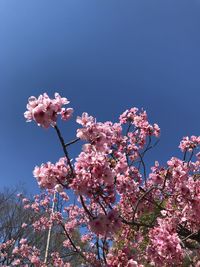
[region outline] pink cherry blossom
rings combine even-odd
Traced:
[[[70,119],[71,118],[73,113],[73,109],[71,108],[66,108],[68,109],[62,108],[61,111],[61,116],[62,120],[66,120],[65,121]]]
[[[72,114],[73,110],[74,109],[62,109],[62,106],[67,104],[70,102],[65,98],[61,97],[58,93],[55,93],[55,97],[54,99],[50,99],[48,95],[45,93],[37,98],[33,96],[29,97],[27,106],[27,110],[24,114],[24,115],[28,122],[34,120],[38,125],[48,129],[50,125],[54,126],[56,123],[58,114],[61,114],[62,118],[62,119],[66,120],[70,118]]]
[[[43,192],[37,195],[31,200],[21,195],[18,200],[34,214],[30,225],[22,224],[22,229],[27,230],[32,226],[35,232],[49,231],[61,231],[63,237],[62,242],[62,250],[70,251],[80,256],[83,266],[94,267],[136,267],[153,266],[157,267],[182,266],[199,266],[200,258],[200,226],[200,154],[199,150],[200,140],[199,136],[184,137],[181,141],[179,147],[184,154],[179,157],[173,156],[165,163],[160,163],[156,160],[154,165],[148,168],[150,164],[146,164],[146,155],[156,144],[155,140],[160,136],[160,129],[158,125],[149,121],[146,111],[133,107],[120,114],[118,122],[100,122],[85,112],[75,120],[79,125],[75,139],[66,144],[56,123],[59,115],[65,121],[72,117],[73,109],[64,107],[70,101],[56,93],[53,100],[45,93],[37,98],[30,96],[25,114],[27,121],[34,121],[40,126],[47,128],[53,125],[65,156],[61,158],[55,163],[48,162],[34,168],[33,174]],[[48,251],[48,263],[44,262],[44,253],[37,248],[30,245],[25,235],[17,242],[13,239],[4,243],[0,244],[0,258],[5,259],[11,251],[12,257],[12,266],[25,266],[30,263],[37,267],[57,266],[70,267],[69,258],[58,251]],[[78,141],[82,143],[75,159],[71,160],[68,147]],[[79,240],[74,239],[78,232],[80,236]]]
[[[181,150],[183,152],[187,150],[191,152],[192,150],[200,145],[200,136],[191,136],[190,139],[187,135],[187,137],[183,137],[183,138],[180,143],[179,147]]]
[[[42,164],[40,167],[36,166],[33,172],[34,176],[37,180],[40,187],[45,188],[52,189],[60,183],[62,184],[66,184],[68,183],[68,179],[67,178],[70,171],[69,167],[67,164],[67,160],[64,158],[60,158],[58,162],[55,164],[50,163],[52,162],[47,162],[46,164]]]

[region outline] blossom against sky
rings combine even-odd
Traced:
[[[1,0],[0,5],[0,58],[1,120],[0,143],[1,152],[0,156],[1,178],[0,187],[9,186],[22,182],[30,190],[35,190],[37,185],[32,173],[35,166],[49,160],[55,162],[62,156],[62,152],[53,130],[39,128],[35,125],[26,123],[23,115],[25,111],[28,97],[32,95],[37,97],[46,91],[51,98],[56,92],[70,100],[70,107],[74,108],[73,119],[69,122],[65,122],[62,127],[63,134],[68,141],[75,136],[77,126],[75,119],[85,111],[96,117],[98,121],[117,121],[119,116],[127,109],[135,106],[146,109],[152,123],[157,122],[161,129],[161,139],[159,145],[152,152],[151,161],[157,160],[164,163],[174,154],[178,155],[178,145],[184,135],[199,135],[200,63],[200,37],[199,33],[200,19],[200,1],[172,0],[164,1],[156,0],[137,0],[133,1],[107,0],[99,1],[95,0],[25,1]],[[76,157],[80,146],[76,144],[70,151],[72,157]]]

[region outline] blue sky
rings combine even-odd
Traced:
[[[199,105],[200,95],[200,0],[108,0],[29,0],[0,0],[0,86],[1,94],[0,165],[1,169],[0,182],[0,188],[14,186],[22,182],[29,192],[37,191],[37,185],[32,175],[32,171],[35,165],[49,160],[54,162],[61,156],[62,152],[53,129],[45,130],[38,127],[33,123],[26,123],[23,117],[28,97],[46,92],[51,96],[56,91],[65,96],[71,101],[71,105],[75,110],[75,117],[85,111],[97,117],[99,121],[111,120],[116,121],[119,115],[126,109],[134,106],[146,109],[151,122],[157,122],[161,128],[161,140],[148,159],[149,164],[157,159],[164,164],[172,155],[180,155],[177,147],[182,136],[200,133]],[[77,128],[74,121],[62,125],[62,130],[66,140],[70,140],[75,134]],[[79,150],[79,144],[69,150],[73,158]]]

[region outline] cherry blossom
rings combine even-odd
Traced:
[[[56,124],[57,116],[59,114],[61,114],[62,119],[67,120],[70,118],[74,110],[70,108],[66,109],[62,108],[62,106],[68,104],[69,102],[66,98],[62,97],[57,93],[55,93],[55,97],[54,99],[50,99],[48,95],[45,93],[37,98],[33,96],[29,97],[27,106],[27,110],[24,114],[24,115],[28,122],[34,120],[38,125],[48,129],[51,124],[52,126]]]
[[[179,147],[183,155],[179,158],[173,155],[165,164],[161,164],[156,160],[154,165],[148,170],[145,156],[157,143],[157,139],[160,135],[160,127],[155,123],[150,123],[146,111],[134,107],[126,110],[119,117],[118,122],[98,122],[97,119],[85,112],[75,120],[79,125],[75,139],[66,144],[57,124],[59,114],[64,121],[70,119],[74,109],[62,107],[70,102],[65,98],[56,93],[54,99],[50,99],[46,92],[37,98],[33,96],[29,98],[25,115],[26,121],[34,121],[40,126],[47,128],[51,125],[56,131],[64,156],[55,163],[48,162],[34,168],[33,174],[43,192],[29,200],[20,193],[19,197],[26,208],[35,214],[31,227],[37,232],[48,231],[49,235],[54,231],[61,231],[63,237],[62,244],[63,250],[69,250],[80,257],[82,266],[107,267],[134,267],[153,266],[157,267],[184,266],[200,266],[200,154],[199,150],[200,136],[184,137],[181,141]],[[0,258],[8,257],[8,251],[12,248],[12,266],[27,266],[24,264],[32,264],[43,267],[50,266],[59,266],[68,267],[72,266],[68,258],[63,256],[61,252],[47,250],[47,260],[45,260],[44,253],[37,248],[30,246],[24,235],[17,244],[12,240],[0,244]],[[74,160],[71,159],[68,147],[77,142],[81,143],[80,150]],[[78,232],[80,237],[78,243],[74,238]],[[23,224],[22,229],[27,229],[27,225]],[[60,205],[61,209],[54,209]]]

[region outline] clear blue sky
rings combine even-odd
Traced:
[[[112,120],[117,120],[119,114],[131,106],[143,107],[147,110],[151,122],[157,122],[160,126],[162,131],[160,144],[152,153],[149,161],[159,160],[163,163],[173,155],[179,155],[178,148],[179,140],[185,135],[200,134],[200,0],[74,0],[0,0],[0,81],[1,99],[0,110],[1,114],[0,145],[0,188],[17,184],[21,181],[29,191],[34,192],[37,186],[31,172],[35,165],[49,160],[55,162],[62,154],[53,129],[45,130],[38,127],[33,123],[25,123],[23,116],[28,96],[33,95],[37,96],[45,91],[52,96],[55,90],[68,98],[75,110],[75,117],[86,111],[97,117],[99,121]],[[72,123],[67,123],[61,128],[67,141],[75,135],[75,128]],[[74,158],[79,145],[70,151]]]

